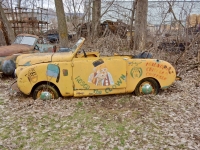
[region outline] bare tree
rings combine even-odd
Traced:
[[[92,39],[96,38],[96,36],[97,38],[100,32],[100,25],[101,11],[101,0],[95,0],[93,1],[92,16]]]
[[[130,45],[129,45],[132,50],[133,47],[133,32],[132,34],[133,27],[133,23],[134,19],[135,11],[137,5],[137,1],[139,0],[135,0],[134,2],[133,0],[132,7],[131,13],[132,11],[131,15],[130,24]]]
[[[2,28],[7,45],[8,44],[10,44],[14,41],[15,37],[14,33],[11,26],[4,13],[4,11],[2,6],[0,3],[0,19],[2,26]]]
[[[60,44],[61,47],[67,47],[68,45],[68,33],[66,21],[65,14],[63,6],[63,4],[62,0],[55,0],[56,11],[58,23],[59,36]]]
[[[17,2],[17,6],[19,11],[19,15],[20,13],[21,15],[21,8],[20,10],[21,6],[22,0],[18,0]],[[22,20],[22,16],[20,15],[19,16],[20,22]]]
[[[68,15],[68,19],[67,21],[72,23],[73,27],[76,28],[79,23],[80,23],[82,19],[81,18],[82,13],[81,12],[84,6],[84,0],[65,0],[64,3],[65,8],[67,9]]]
[[[147,18],[148,4],[148,0],[138,0],[137,2],[136,9],[135,26],[134,43],[134,49],[137,50],[143,50],[145,49],[147,29]]]

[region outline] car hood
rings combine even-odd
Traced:
[[[74,55],[72,52],[65,52],[61,53],[41,53],[27,54],[23,54],[17,57],[16,64],[18,66],[29,66],[41,63],[54,62],[67,62],[71,61]]]
[[[5,46],[1,46],[0,49],[0,57],[3,57],[8,56],[19,53],[26,53],[34,49],[34,47],[32,46],[27,45],[15,44],[11,44],[13,45]]]
[[[19,66],[30,66],[35,64],[44,63],[50,62],[52,61],[52,57],[54,53],[37,53],[33,54],[25,54],[18,56],[17,60],[16,61],[16,65]]]

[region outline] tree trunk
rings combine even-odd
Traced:
[[[100,24],[101,10],[101,0],[93,0],[92,16],[92,39],[93,39],[99,36],[100,30]]]
[[[58,23],[59,36],[60,46],[63,47],[67,47],[68,45],[68,33],[66,21],[65,14],[63,6],[63,4],[62,0],[55,0],[55,4],[57,17]]]
[[[88,6],[86,8],[88,9],[88,13],[87,20],[86,19],[87,25],[86,23],[87,27],[87,38],[89,34],[90,36],[91,34],[91,2],[92,4],[91,0],[88,1]]]
[[[3,33],[7,44],[8,45],[12,44],[15,38],[15,36],[12,28],[9,21],[7,19],[4,12],[2,5],[0,3],[0,19]]]
[[[129,46],[131,50],[133,47],[133,31],[132,33],[133,28],[133,24],[135,13],[136,6],[137,4],[137,0],[135,0],[134,2],[133,0],[132,6],[132,10],[130,11],[132,11],[130,23],[130,45]]]
[[[148,4],[148,0],[139,0],[137,1],[136,10],[135,25],[134,42],[134,49],[137,50],[144,50],[145,48],[147,33],[147,18]]]

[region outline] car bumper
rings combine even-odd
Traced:
[[[175,78],[176,82],[177,80],[180,81],[183,79],[179,76],[176,76],[176,80]]]

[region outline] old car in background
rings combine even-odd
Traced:
[[[58,43],[59,41],[59,34],[57,33],[50,33],[52,34],[47,34],[46,39],[48,41],[51,43]],[[77,34],[75,32],[72,32],[68,33],[68,39],[71,40],[72,40],[72,38]]]
[[[111,94],[130,93],[135,92],[136,95],[153,94],[157,94],[159,90],[168,88],[176,79],[176,72],[173,66],[164,60],[134,57],[130,55],[124,56],[116,55],[108,57],[100,57],[99,52],[86,52],[82,50],[83,53],[78,53],[85,40],[84,38],[80,38],[76,44],[70,49],[68,49],[68,52],[58,53],[29,54],[19,56],[16,61],[17,65],[17,68],[15,72],[17,77],[17,82],[13,86],[17,84],[20,91],[27,95],[32,94],[34,100],[35,99],[40,98],[41,95],[47,94],[51,98],[55,99],[61,96],[74,96],[76,97],[87,96],[106,95]]]
[[[46,38],[48,42],[49,41],[50,43],[54,43],[59,41],[59,34],[57,33],[53,34],[47,34]]]
[[[0,49],[0,72],[6,75],[11,75],[13,74],[16,67],[15,65],[15,61],[18,55],[28,53],[43,52],[51,52],[53,47],[53,45],[47,44],[39,44],[38,41],[39,37],[35,35],[27,34],[19,34],[16,38],[12,45],[5,46],[1,46]]]

